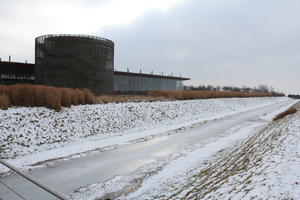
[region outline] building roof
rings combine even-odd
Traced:
[[[111,40],[101,37],[89,35],[79,34],[49,34],[47,35],[42,35],[36,38],[36,41],[43,43],[44,39],[49,38],[57,38],[61,37],[76,38],[86,38],[96,40],[108,42],[113,44],[115,43]]]
[[[21,74],[25,74],[34,76],[34,68],[35,64],[29,63],[9,62],[4,61],[0,61],[0,69],[1,73],[5,73],[12,74],[10,73]],[[158,78],[166,79],[181,80],[190,80],[189,78],[172,76],[168,76],[151,74],[140,73],[128,72],[118,71],[114,71],[114,75],[118,75],[135,76],[143,77]]]
[[[128,72],[118,71],[114,71],[114,75],[119,75],[134,76],[146,77],[155,78],[171,79],[178,80],[191,80],[188,78],[181,77],[171,76],[158,75],[152,74],[138,73]]]
[[[23,75],[34,75],[34,64],[26,63],[12,62],[0,61],[0,72],[4,74],[8,74]]]

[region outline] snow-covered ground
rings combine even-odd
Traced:
[[[83,199],[90,200],[98,198],[103,199],[109,198],[114,199],[140,200],[141,199],[300,199],[300,112],[286,117],[276,122],[271,121],[275,115],[286,109],[286,106],[280,110],[261,117],[263,120],[267,120],[270,122],[249,122],[233,128],[227,131],[229,134],[216,140],[208,141],[203,145],[200,144],[192,147],[183,152],[170,156],[167,160],[152,163],[139,169],[135,173],[124,176],[118,176],[106,182],[93,184],[88,187],[82,188],[71,194],[71,198],[75,200]],[[297,104],[299,110],[300,104]]]
[[[233,130],[233,134],[190,152],[183,156],[179,157],[165,166],[155,174],[147,178],[141,183],[139,188],[132,193],[122,196],[118,199],[209,199],[277,199],[300,199],[300,113],[299,110],[296,114],[288,116],[278,121],[270,123],[262,128],[258,129],[255,127],[255,123],[251,125],[246,125],[236,131]],[[79,191],[73,195],[74,199],[78,199],[85,193]],[[300,109],[300,103],[296,106]],[[120,176],[115,179],[121,179]]]
[[[92,105],[74,106],[70,108],[64,108],[61,112],[57,112],[44,108],[12,108],[6,111],[0,110],[0,156],[16,166],[22,168],[30,168],[33,164],[57,158],[63,158],[81,153],[90,151],[101,148],[110,148],[119,145],[127,144],[143,138],[150,137],[168,132],[168,131],[198,123],[208,120],[218,119],[232,114],[288,100],[284,98],[232,98],[230,99],[217,99],[162,102],[150,102]],[[0,166],[0,173],[7,172],[7,168]]]

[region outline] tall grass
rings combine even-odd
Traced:
[[[90,104],[94,103],[96,98],[93,93],[86,89],[82,90],[78,89],[64,88],[60,88],[49,86],[38,85],[22,84],[15,85],[8,86],[4,85],[0,85],[0,105],[1,109],[7,109],[10,105],[17,106],[30,106],[47,107],[53,109],[57,111],[61,110],[61,107],[69,107],[72,105],[86,104]]]
[[[66,88],[62,88],[60,89],[61,93],[61,97],[62,101],[61,100],[61,105],[65,107],[70,107],[72,104],[72,91],[70,89]]]
[[[272,93],[248,92],[250,93],[242,92],[236,92],[216,91],[187,91],[167,90],[152,90],[154,91],[149,91],[148,95],[150,96],[157,97],[164,97],[170,99],[182,100],[195,99],[199,99],[220,98],[232,98],[236,97],[240,98],[253,97],[268,97],[272,96]]]
[[[277,115],[273,118],[273,121],[276,121],[285,117],[285,116],[293,114],[297,112],[297,109],[295,107],[291,107],[289,108],[285,111]]]
[[[7,110],[10,106],[10,102],[9,97],[5,94],[0,94],[0,109]]]

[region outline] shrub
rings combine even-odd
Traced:
[[[6,94],[4,95],[9,95],[9,90],[7,86],[5,85],[0,85],[0,95]]]
[[[297,109],[293,107],[290,108],[283,112],[277,115],[273,120],[274,121],[276,121],[285,117],[285,116],[293,114],[297,112]]]
[[[26,84],[24,85],[19,85],[17,86],[19,91],[18,92],[18,98],[19,105],[26,106],[34,106],[34,86],[32,85]]]
[[[46,107],[53,109],[56,111],[60,111],[61,109],[61,94],[59,90],[60,89],[58,89],[54,87],[47,87],[45,92],[46,102]]]
[[[244,92],[236,92],[216,91],[187,91],[167,90],[152,90],[154,91],[149,91],[148,94],[149,96],[158,97],[164,97],[170,99],[183,100],[194,99],[198,99],[219,98],[225,98],[244,97],[269,97],[273,95],[270,93],[256,93],[252,92],[248,93]]]
[[[39,85],[34,87],[34,105],[39,107],[47,105],[46,104],[46,93],[47,87],[45,86],[41,86]]]
[[[78,96],[78,104],[86,104],[86,101],[84,92],[78,89],[76,89],[76,92]]]
[[[9,97],[11,101],[12,105],[18,106],[22,106],[22,101],[23,103],[22,99],[20,89],[21,91],[21,85],[12,85],[8,87],[9,89]]]
[[[94,94],[90,91],[90,90],[86,89],[81,90],[83,91],[85,96],[86,104],[94,104],[96,102],[96,98]]]
[[[0,94],[0,108],[4,110],[7,110],[10,106],[10,102],[9,98],[7,94]]]
[[[96,102],[94,94],[89,91],[90,90],[84,89],[85,90],[66,88],[60,88],[49,86],[40,85],[20,84],[8,86],[4,85],[0,85],[0,89],[1,101],[0,103],[1,109],[7,109],[10,105],[19,106],[40,106],[38,107],[44,106],[53,109],[57,111],[61,110],[61,106],[70,107],[71,105],[86,104],[92,104]]]
[[[65,107],[70,107],[72,104],[72,96],[71,98],[72,93],[70,89],[66,88],[60,88],[61,96],[61,105]]]
[[[79,98],[77,90],[73,89],[70,89],[71,95],[71,104],[76,106],[77,104],[78,106]]]

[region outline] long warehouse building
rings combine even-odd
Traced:
[[[151,90],[183,90],[183,81],[190,80],[187,78],[140,73],[123,72],[114,70],[114,45],[113,41],[103,38],[85,35],[45,35],[35,38],[35,64],[20,63],[12,62],[0,62],[0,84],[32,83],[45,85],[49,85],[61,87],[78,88],[87,88],[97,94],[122,93],[128,93],[145,92]]]
[[[145,92],[151,90],[183,90],[183,81],[188,80],[188,78],[169,76],[156,75],[154,74],[137,73],[118,71],[113,71],[113,92],[122,93],[126,93]],[[35,73],[34,72],[35,64],[26,63],[10,62],[6,62],[0,61],[0,84],[6,85],[19,84],[26,84],[24,83],[32,84],[36,83]]]

